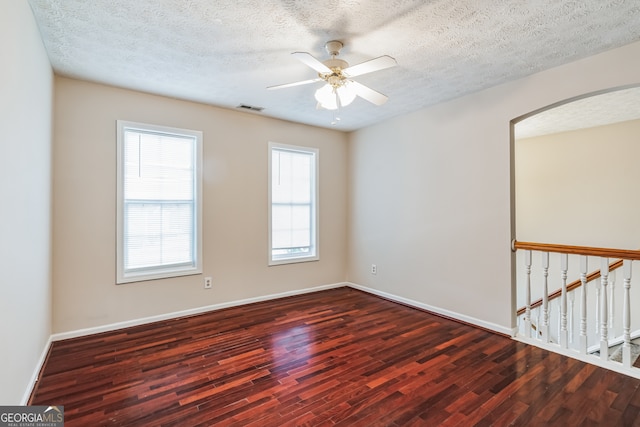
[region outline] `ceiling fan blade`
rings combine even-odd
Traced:
[[[315,78],[317,79],[313,79],[295,82],[286,84],[278,85],[267,87],[267,90],[272,90],[286,88],[291,87],[308,84],[314,83],[323,80],[319,78]]]
[[[306,52],[294,52],[291,54],[300,61],[311,68],[320,73],[331,73],[332,71],[325,65],[310,54]]]
[[[388,99],[388,97],[366,86],[354,81],[348,80],[353,87],[357,95],[366,100],[378,106],[384,104]]]
[[[397,65],[396,60],[390,56],[384,55],[347,68],[341,71],[348,77],[354,77],[368,73],[392,67]]]

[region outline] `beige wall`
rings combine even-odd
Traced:
[[[0,100],[0,128],[2,132],[0,143],[0,388],[0,405],[23,404],[51,333],[51,311],[50,216],[51,136],[52,72],[30,9],[26,1],[2,1],[0,5]]]
[[[640,140],[640,119],[616,124],[519,140],[515,144],[516,164],[516,218],[517,236],[519,240],[554,243],[632,249],[640,249],[640,228],[636,225],[640,214],[640,192],[637,187],[640,180]]]
[[[343,282],[346,277],[346,198],[347,135],[337,131],[315,128],[267,118],[254,114],[233,111],[64,78],[56,76],[54,172],[53,233],[54,332],[58,333],[128,321],[190,309]],[[115,285],[116,241],[116,123],[118,119],[198,130],[204,132],[204,274],[192,276],[119,285]],[[269,141],[320,148],[320,261],[267,267],[267,146]],[[213,276],[213,290],[204,290],[203,276]]]
[[[597,90],[640,82],[640,42],[579,61],[413,113],[353,133],[350,141],[349,160],[350,199],[349,216],[349,281],[404,298],[497,330],[507,331],[514,327],[512,277],[510,242],[512,235],[510,120],[559,101]],[[372,263],[377,264],[378,275],[370,275],[369,268]]]
[[[640,180],[640,169],[637,165],[640,154],[640,119],[610,125],[516,140],[515,145],[516,234],[518,240],[540,242],[631,249],[640,249],[640,229],[637,224],[640,213],[640,193],[637,189],[637,184]],[[532,260],[532,300],[542,297],[540,258],[537,254]],[[562,286],[560,272],[560,257],[556,254],[550,255],[549,289],[558,289]],[[517,300],[519,308],[525,305],[525,268],[517,268],[518,285]],[[578,278],[580,262],[577,257],[569,257],[568,274],[569,282]],[[589,261],[588,271],[594,271],[600,266],[600,260],[593,256]],[[524,266],[523,252],[519,251],[516,265]],[[631,292],[636,304],[640,297],[637,293]]]

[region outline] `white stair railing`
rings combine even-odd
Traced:
[[[557,347],[560,353],[574,353],[586,356],[592,351],[599,351],[600,364],[615,363],[631,371],[635,370],[634,376],[640,377],[640,369],[634,368],[631,353],[631,339],[640,335],[640,313],[632,314],[632,307],[640,307],[640,292],[631,292],[632,287],[640,286],[633,283],[632,262],[640,259],[640,251],[545,244],[513,241],[513,249],[520,252],[522,261],[518,268],[522,273],[522,287],[519,280],[518,292],[524,296],[524,307],[517,311],[521,327],[517,336],[533,343],[541,343],[545,347]],[[612,345],[621,341],[621,362],[614,362],[609,359],[614,352]],[[600,270],[588,274],[589,258],[599,259]],[[616,287],[616,270],[621,266],[623,285]],[[570,277],[580,277],[569,285],[566,280]],[[617,308],[616,301],[622,300],[622,312]],[[576,295],[578,299],[579,311],[574,310]],[[609,265],[610,258],[623,260]],[[533,252],[540,252],[540,257],[532,257]],[[533,302],[533,295],[540,299]],[[558,289],[550,293],[549,288]],[[539,267],[534,260],[540,260]],[[556,260],[560,264],[556,270]]]

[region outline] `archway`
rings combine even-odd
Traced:
[[[634,250],[640,248],[640,228],[636,224],[640,214],[640,191],[636,190],[640,177],[640,169],[636,165],[640,155],[640,87],[622,87],[569,99],[512,120],[512,236],[519,241]],[[567,294],[569,307],[561,310],[559,300],[551,297],[553,292],[561,288],[563,275],[571,281],[580,277],[580,261],[577,256],[566,267],[561,267],[562,257],[556,253],[539,253],[543,258],[530,260],[531,269],[525,268],[524,251],[519,251],[513,258],[514,298],[517,308],[524,306],[525,296],[523,286],[526,280],[546,282],[548,272],[548,286],[531,288],[531,302],[549,294],[548,309],[542,310],[544,318],[549,317],[551,325],[561,325],[560,316],[566,316],[564,328],[569,324],[568,340],[571,346],[577,336],[576,323],[582,320],[573,309],[574,294]],[[609,303],[604,296],[605,306],[610,303],[609,318],[610,338],[621,335],[622,309],[616,309],[615,300],[621,307],[622,297],[622,277],[617,291],[609,285]],[[598,343],[598,309],[589,318],[589,343]],[[588,304],[599,308],[599,286],[596,282]],[[550,342],[561,342],[560,331],[553,326],[551,330]],[[532,312],[534,328],[538,334],[541,319],[540,309],[537,314]],[[591,270],[597,270],[600,264],[593,262]],[[611,272],[611,284],[615,284],[615,272]]]

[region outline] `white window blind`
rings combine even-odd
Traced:
[[[200,272],[200,196],[200,132],[137,124],[118,121],[119,134],[118,237],[118,283],[155,278],[169,277]]]
[[[288,146],[271,143],[270,148],[270,264],[276,264],[287,262],[293,262],[317,259],[317,223],[316,219],[317,201],[317,150],[299,147]]]

